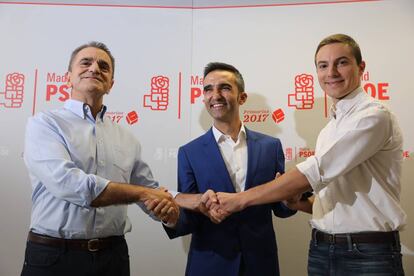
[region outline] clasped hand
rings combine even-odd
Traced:
[[[237,193],[229,193],[219,192],[217,193],[210,189],[203,194],[202,194],[198,208],[200,212],[209,217],[212,222],[217,224],[222,222],[225,219],[231,214],[241,210],[238,205]]]
[[[144,199],[144,203],[147,209],[154,214],[157,218],[161,220],[165,223],[169,225],[175,225],[179,217],[179,207],[166,188],[161,187],[157,189],[152,189],[148,192],[148,196]]]

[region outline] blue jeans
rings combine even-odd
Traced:
[[[312,240],[310,243],[308,263],[308,276],[363,276],[367,275],[376,276],[399,276],[404,275],[402,264],[402,257],[400,253],[400,247],[399,240],[397,244],[367,243],[345,243],[337,244],[326,242],[317,242]]]

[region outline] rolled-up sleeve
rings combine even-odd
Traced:
[[[34,178],[34,189],[42,189],[43,187],[55,197],[83,207],[89,207],[91,202],[104,190],[109,180],[93,174],[88,174],[78,168],[72,160],[64,139],[54,124],[50,122],[46,116],[36,116],[29,119],[26,127],[24,161],[32,178]]]
[[[341,126],[341,128],[334,137],[323,137],[324,144],[317,146],[316,153],[303,162],[297,165],[297,169],[305,175],[315,192],[319,191],[338,177],[343,175],[370,158],[377,152],[382,149],[389,140],[391,136],[391,119],[389,111],[383,109],[371,108],[346,125]]]

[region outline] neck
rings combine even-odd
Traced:
[[[332,98],[332,102],[336,105],[339,101],[346,97],[350,94],[354,92],[354,91],[360,87],[360,84],[357,86],[349,92],[344,96],[340,98]]]
[[[103,96],[97,96],[85,95],[85,93],[76,93],[78,92],[72,90],[72,99],[77,100],[83,102],[89,106],[91,110],[92,115],[96,120],[96,117],[98,113],[101,109],[103,104]]]
[[[232,122],[232,123],[216,121],[214,122],[214,126],[225,135],[229,135],[234,141],[237,141],[238,137],[241,127],[241,121],[238,117],[237,121]]]

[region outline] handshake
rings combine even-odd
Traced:
[[[166,188],[159,188],[157,189],[149,189],[142,199],[147,209],[159,219],[168,225],[173,226],[177,223],[179,216],[179,207],[200,212],[209,218],[212,222],[217,224],[220,223],[231,214],[244,209],[243,200],[243,193],[233,193],[215,192],[209,189],[205,193],[201,194],[179,193],[174,199]]]
[[[216,224],[220,223],[230,215],[233,213],[240,211],[247,207],[247,192],[232,193],[220,192],[215,192],[210,189],[201,194],[181,194],[177,195],[176,199],[180,202],[180,207],[200,212],[209,218],[212,222]],[[189,200],[185,200],[187,197]],[[196,199],[192,201],[191,199]]]
[[[235,212],[239,211],[243,209],[240,203],[239,197],[242,195],[239,193],[233,193],[215,192],[209,188],[205,193],[200,195],[200,199],[197,206],[196,210],[202,213],[209,218],[212,222],[216,224],[221,223],[225,219],[231,214]]]
[[[147,188],[144,194],[139,201],[143,201],[148,211],[154,215],[164,223],[170,226],[174,226],[177,222],[179,217],[179,206],[167,189],[162,187],[154,189]]]

